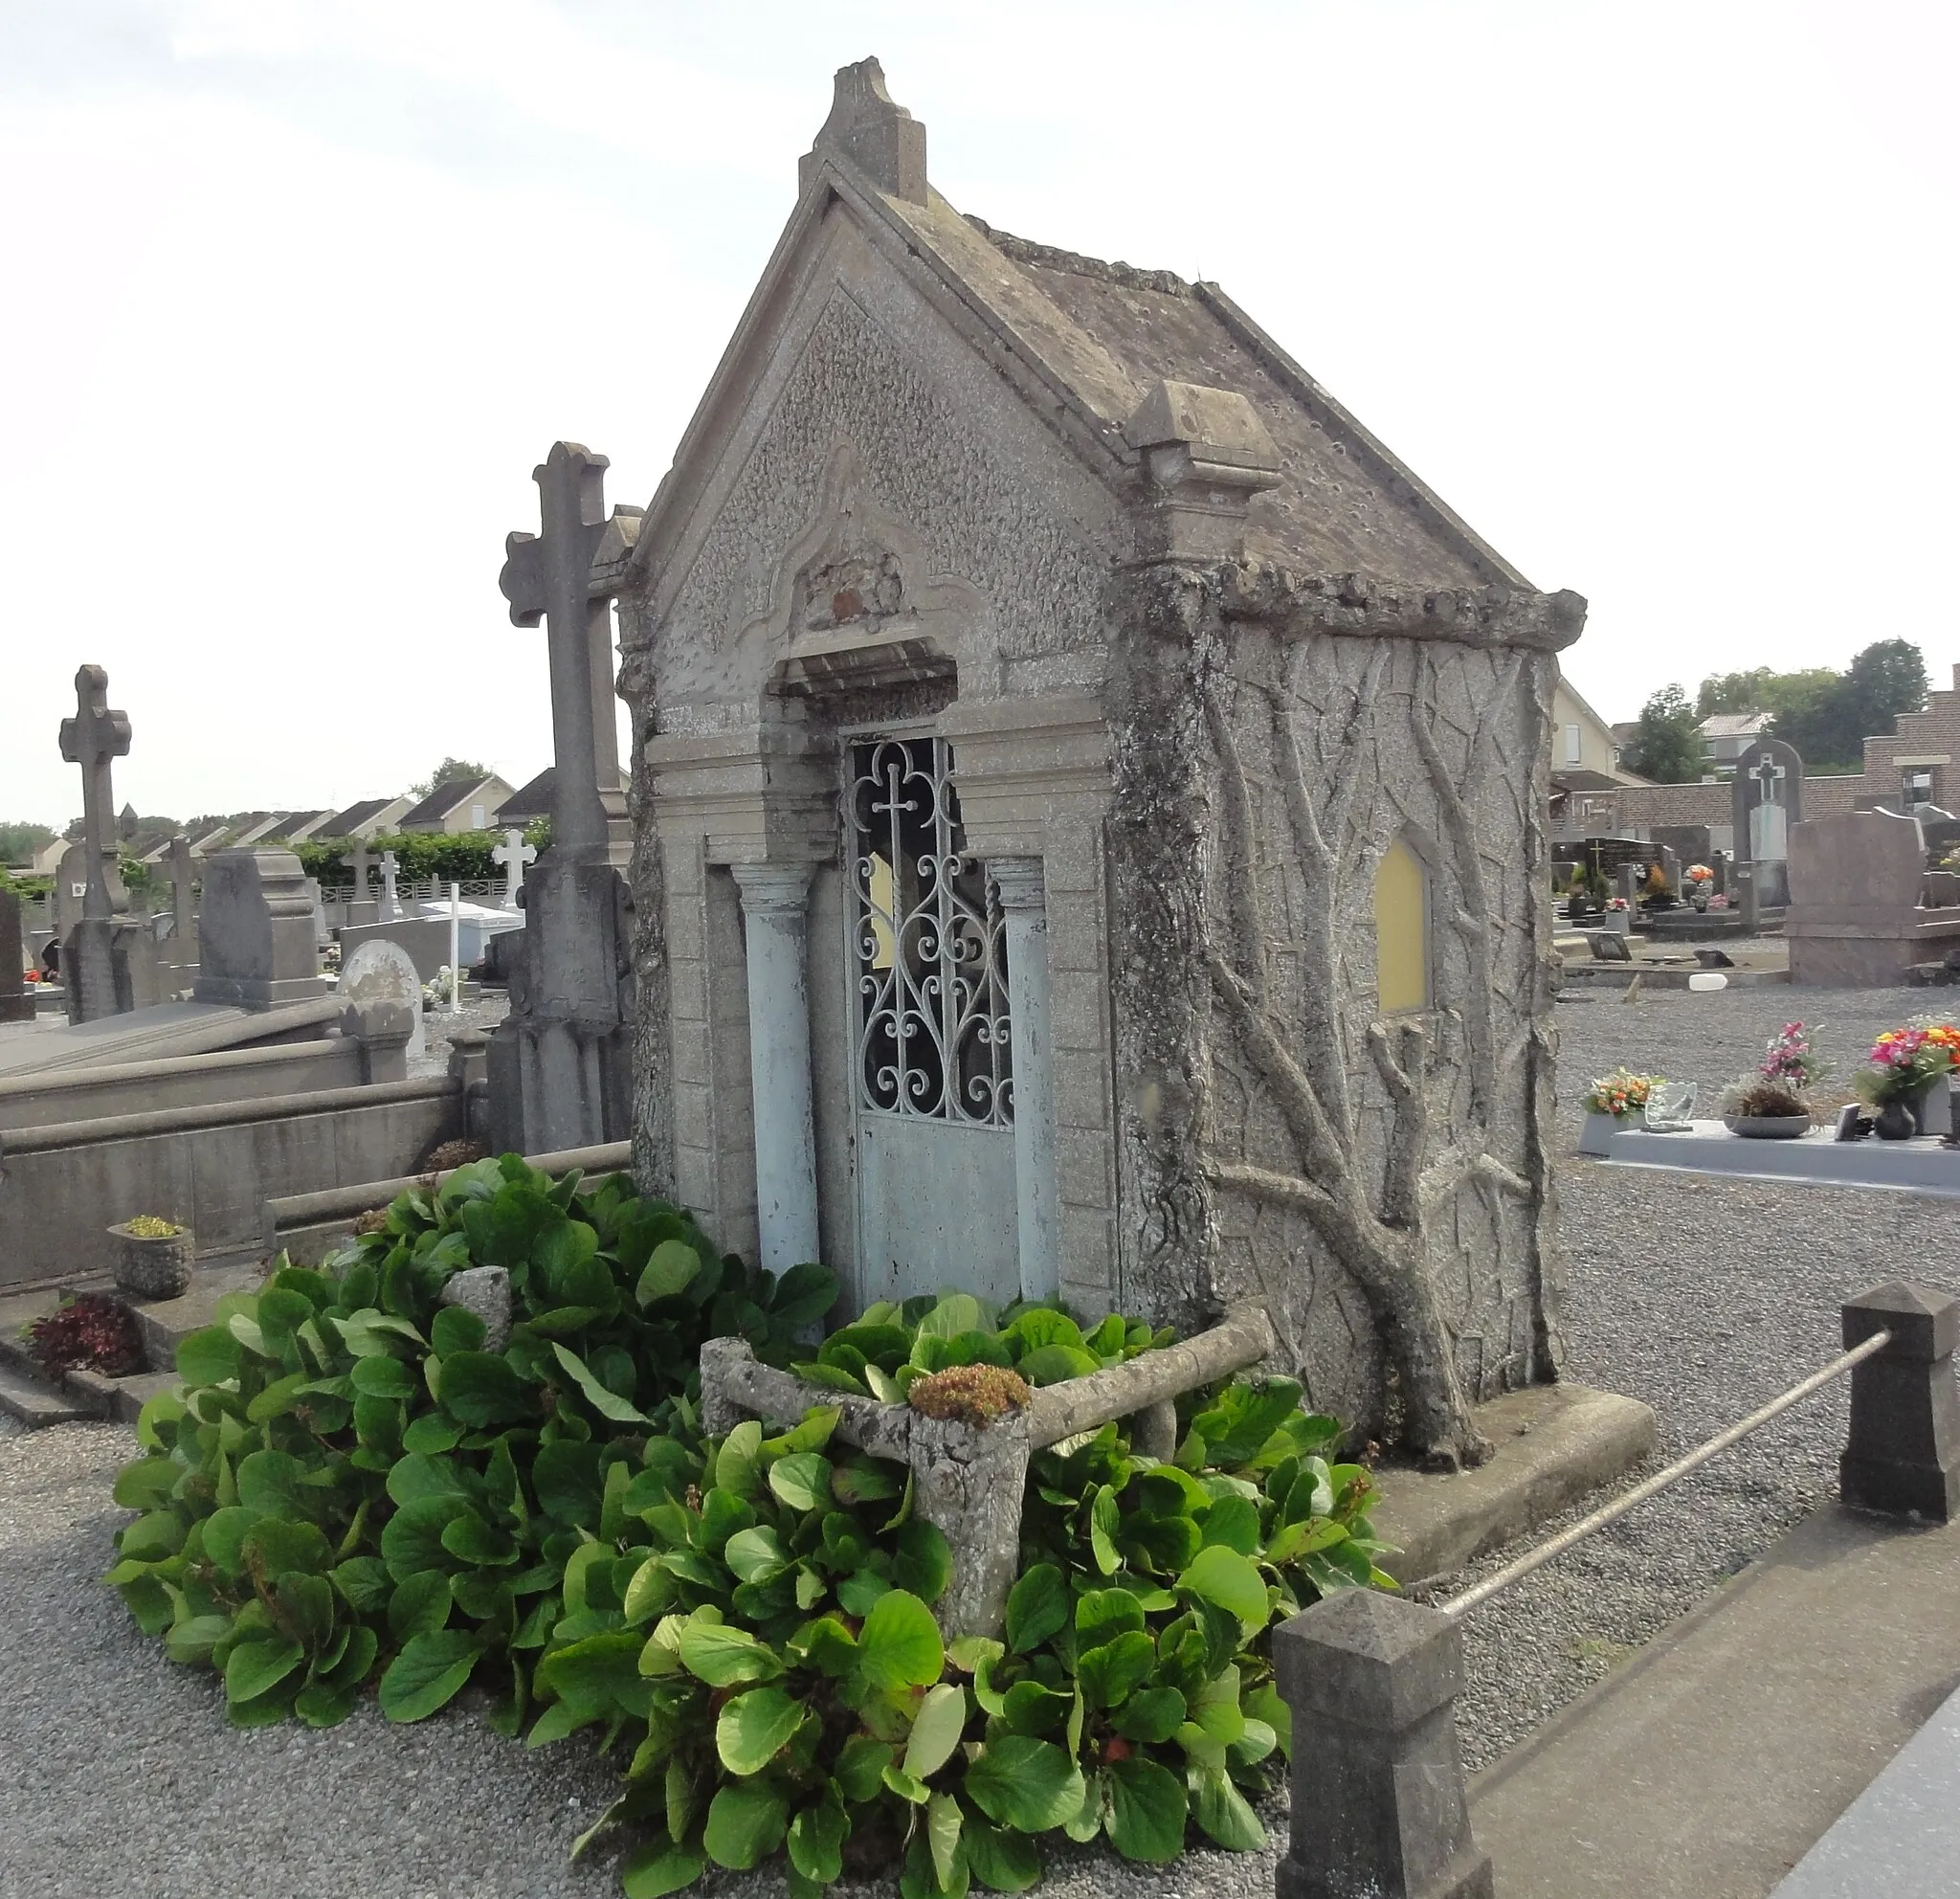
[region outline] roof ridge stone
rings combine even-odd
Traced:
[[[1063,270],[1073,274],[1113,282],[1125,288],[1147,290],[1172,296],[1191,297],[1194,289],[1192,283],[1169,270],[1144,270],[1120,261],[1109,262],[1020,237],[994,228],[975,213],[961,213],[977,232],[1012,261]]]

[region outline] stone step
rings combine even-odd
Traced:
[[[32,1429],[81,1419],[93,1419],[96,1414],[74,1397],[24,1377],[11,1369],[0,1369],[0,1411]]]
[[[174,1372],[144,1372],[116,1379],[82,1367],[64,1375],[63,1388],[77,1402],[87,1404],[93,1415],[113,1421],[134,1424],[145,1402],[158,1392],[176,1388],[178,1381]]]
[[[214,1323],[219,1300],[230,1293],[256,1291],[262,1282],[262,1268],[256,1262],[208,1266],[201,1262],[195,1269],[190,1288],[179,1298],[136,1306],[134,1309],[144,1342],[146,1362],[153,1372],[174,1372],[177,1348],[185,1337]]]

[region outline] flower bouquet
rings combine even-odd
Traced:
[[[1654,1087],[1664,1079],[1659,1076],[1634,1074],[1622,1066],[1592,1082],[1583,1102],[1587,1116],[1579,1143],[1579,1152],[1602,1157],[1608,1151],[1607,1141],[1615,1130],[1637,1126]]]
[[[1714,876],[1708,865],[1693,862],[1683,872],[1683,890],[1692,905],[1698,913],[1706,913],[1711,899]]]
[[[1853,1080],[1859,1099],[1875,1112],[1876,1131],[1883,1138],[1905,1138],[1925,1131],[1926,1100],[1937,1083],[1960,1064],[1960,1028],[1942,1018],[1918,1018],[1903,1028],[1882,1032],[1869,1052],[1866,1064]]]

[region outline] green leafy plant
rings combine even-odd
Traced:
[[[322,1727],[341,1720],[376,1672],[383,1712],[405,1721],[432,1713],[479,1672],[502,1678],[506,1727],[523,1717],[528,1658],[583,1601],[588,1548],[617,1529],[648,1446],[693,1423],[688,1393],[703,1338],[737,1332],[773,1363],[835,1303],[835,1277],[816,1265],[774,1277],[717,1252],[686,1216],[612,1177],[586,1193],[576,1173],[556,1183],[509,1155],[458,1169],[434,1192],[412,1191],[324,1272],[282,1264],[260,1292],[221,1300],[217,1323],[185,1339],[177,1362],[185,1389],[150,1399],[138,1421],[146,1455],[118,1477],[116,1502],[142,1513],[121,1532],[112,1581],[146,1632],[163,1636],[173,1659],[218,1669],[237,1725],[297,1717]],[[488,1352],[483,1319],[438,1298],[451,1273],[478,1264],[507,1272],[515,1322],[504,1349]],[[665,1495],[642,1481],[636,1508]]]
[[[892,1404],[905,1401],[914,1380],[959,1367],[988,1365],[1013,1371],[1028,1387],[1043,1386],[1107,1369],[1171,1341],[1172,1331],[1112,1313],[1085,1333],[1074,1319],[1052,1307],[1016,1304],[1000,1313],[971,1294],[955,1293],[874,1304],[856,1322],[827,1336],[813,1358],[791,1367],[809,1381]]]
[[[963,1637],[945,1652],[929,1609],[949,1579],[945,1541],[910,1512],[903,1469],[835,1447],[835,1411],[813,1409],[794,1430],[768,1438],[751,1421],[670,1470],[671,1497],[643,1515],[655,1546],[630,1575],[614,1569],[620,1620],[555,1635],[535,1674],[538,1694],[554,1698],[532,1730],[532,1744],[596,1725],[625,1761],[627,1787],[599,1825],[641,1832],[623,1867],[630,1899],[657,1899],[715,1865],[745,1870],[784,1850],[791,1888],[803,1898],[841,1876],[899,1865],[905,1899],[951,1899],[973,1884],[1017,1892],[1039,1880],[1038,1836],[1104,1837],[1125,1858],[1162,1863],[1183,1851],[1190,1826],[1235,1850],[1259,1846],[1265,1835],[1248,1797],[1263,1793],[1291,1738],[1265,1653],[1270,1625],[1326,1590],[1386,1581],[1365,1510],[1372,1482],[1360,1466],[1325,1462],[1341,1427],[1299,1411],[1300,1386],[1277,1379],[1191,1399],[1177,1464],[1133,1456],[1115,1423],[1037,1456],[1024,1505],[1023,1572],[1009,1599],[1004,1641]]]
[[[658,1899],[715,1865],[740,1870],[782,1855],[797,1899],[844,1876],[898,1867],[905,1899],[960,1899],[972,1885],[1017,1892],[1040,1878],[1040,1836],[1102,1837],[1136,1861],[1174,1858],[1192,1830],[1236,1848],[1264,1838],[1253,1805],[1289,1744],[1265,1649],[1271,1624],[1325,1590],[1378,1583],[1367,1471],[1330,1460],[1341,1427],[1302,1411],[1295,1382],[1235,1383],[1182,1400],[1176,1462],[1135,1456],[1116,1423],[1037,1454],[1024,1497],[1022,1564],[1001,1641],[945,1642],[931,1610],[951,1576],[946,1541],[914,1512],[908,1471],[837,1441],[835,1410],[817,1406],[787,1431],[746,1421],[717,1441],[701,1435],[693,1398],[701,1342],[734,1333],[781,1365],[834,1302],[832,1275],[812,1265],[774,1279],[715,1250],[682,1212],[635,1195],[624,1180],[551,1182],[508,1155],[397,1198],[384,1222],[318,1271],[282,1264],[257,1295],[234,1295],[179,1353],[183,1391],[151,1399],[138,1425],[145,1454],[118,1477],[116,1501],[134,1511],[108,1579],[174,1661],[219,1673],[234,1724],[341,1721],[369,1687],[390,1720],[427,1719],[474,1680],[495,1689],[492,1722],[536,1748],[582,1734],[619,1763],[622,1793],[575,1850],[617,1832],[627,1899]],[[1047,1307],[995,1314],[953,1294],[867,1315],[803,1363],[909,1386],[957,1362],[1045,1382],[1100,1369],[1169,1338],[1119,1318],[1087,1329]],[[513,1329],[495,1352],[479,1315],[439,1297],[455,1271],[487,1265],[509,1275]]]

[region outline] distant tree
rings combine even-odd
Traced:
[[[1851,771],[1861,768],[1863,739],[1891,733],[1901,714],[1923,708],[1928,685],[1921,649],[1902,637],[1877,641],[1860,652],[1843,674],[1828,674],[1828,686],[1778,708],[1771,728],[1775,736],[1793,746],[1811,770]],[[1815,675],[1790,676],[1808,680]]]
[[[30,821],[0,822],[0,865],[25,862],[43,847],[56,839],[57,833],[51,827]]]
[[[1700,716],[1678,682],[1655,692],[1643,707],[1631,743],[1621,750],[1622,768],[1657,782],[1681,783],[1697,781],[1703,776],[1703,759],[1697,729]]]
[[[1747,714],[1770,709],[1764,700],[1766,682],[1774,676],[1768,667],[1704,678],[1699,688],[1695,707],[1697,720],[1719,714]]]
[[[411,786],[409,795],[418,801],[428,796],[438,786],[458,781],[478,782],[491,775],[490,769],[479,763],[451,756],[444,758],[429,778]]]

